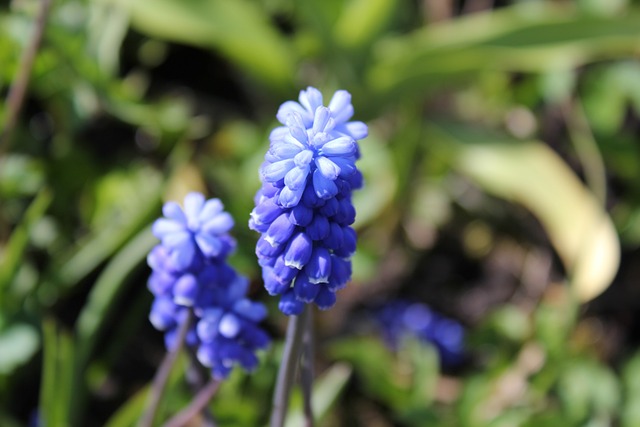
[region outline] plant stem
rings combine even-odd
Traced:
[[[180,427],[185,425],[199,413],[203,411],[203,410],[220,387],[221,381],[213,379],[211,379],[207,384],[197,395],[188,407],[181,411],[169,420],[163,427]]]
[[[289,403],[289,397],[297,365],[298,365],[304,327],[309,310],[308,304],[299,316],[291,316],[287,330],[284,349],[278,374],[274,396],[270,423],[270,427],[283,427]]]
[[[580,99],[576,98],[575,101],[567,100],[561,107],[567,126],[570,138],[584,171],[585,180],[589,188],[594,194],[602,207],[606,206],[607,188],[607,181],[606,170],[603,158],[590,126],[588,119],[581,103]]]
[[[14,82],[9,91],[6,101],[7,111],[5,121],[2,132],[0,134],[0,156],[8,147],[24,101],[35,59],[42,40],[51,4],[51,0],[41,0],[35,23],[35,28],[32,34],[28,45],[21,58]]]
[[[164,359],[154,378],[153,383],[151,387],[149,401],[148,399],[147,409],[137,427],[152,427],[161,401],[166,387],[167,381],[179,354],[185,342],[186,336],[193,318],[193,314],[190,310],[180,327],[174,348],[166,354]]]
[[[312,403],[312,389],[314,373],[313,367],[314,357],[313,328],[313,307],[309,306],[309,312],[304,325],[304,330],[302,340],[302,354],[300,360],[300,376],[304,407],[305,423],[305,427],[313,427],[314,423]]]
[[[186,377],[188,383],[194,394],[198,393],[205,388],[207,380],[210,378],[210,370],[204,367],[198,360],[194,349],[188,347],[187,352],[190,358],[190,362]],[[207,406],[201,410],[203,418],[202,423],[202,427],[215,427],[216,425],[213,415]]]

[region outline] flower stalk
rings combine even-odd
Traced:
[[[302,340],[302,352],[300,360],[300,379],[303,397],[303,402],[305,421],[305,427],[314,427],[314,422],[312,402],[312,389],[314,374],[313,366],[314,358],[313,327],[313,308],[308,306],[307,308],[308,314],[305,322]]]
[[[360,156],[358,141],[368,135],[367,125],[359,121],[351,121],[354,111],[350,94],[343,90],[336,91],[327,106],[323,106],[323,96],[316,88],[309,87],[299,93],[299,102],[287,101],[281,105],[276,116],[281,125],[271,131],[269,149],[260,168],[261,187],[255,195],[255,204],[248,227],[262,234],[256,245],[256,254],[260,263],[265,288],[270,295],[281,297],[278,307],[285,315],[291,316],[274,396],[270,427],[281,427],[284,422],[296,368],[300,367],[300,380],[304,402],[305,426],[310,427],[314,424],[312,402],[313,365],[313,330],[310,305],[328,311],[337,301],[336,293],[350,282],[352,271],[351,258],[356,250],[357,236],[353,226],[356,214],[351,193],[363,186],[363,176],[355,165]]]
[[[309,306],[305,306],[301,314],[296,316],[291,316],[288,325],[284,348],[279,369],[273,401],[272,411],[270,423],[270,427],[283,427],[288,408],[290,394],[300,357],[303,340],[304,331],[310,311]]]
[[[204,386],[188,406],[173,417],[166,423],[165,422],[164,427],[181,427],[186,425],[194,418],[205,409],[208,404],[218,390],[221,384],[221,380],[211,379],[205,387]]]
[[[33,32],[28,45],[22,56],[14,82],[10,89],[6,99],[7,112],[4,124],[0,133],[0,154],[7,149],[11,141],[16,124],[23,106],[36,57],[42,42],[51,6],[52,0],[41,0],[36,18],[34,32]]]
[[[193,318],[193,313],[189,310],[189,315],[185,318],[180,327],[178,333],[173,349],[167,352],[160,367],[155,376],[151,388],[147,408],[138,426],[139,427],[152,427],[165,391],[167,382],[170,375],[177,360],[179,354],[185,343],[187,333],[191,325]]]

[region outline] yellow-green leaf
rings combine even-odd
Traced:
[[[576,296],[582,301],[587,301],[597,296],[610,285],[617,271],[620,259],[619,239],[611,219],[598,202],[594,195],[587,189],[564,161],[545,144],[535,141],[525,143],[491,142],[491,137],[475,136],[474,144],[458,144],[464,136],[445,132],[439,135],[455,145],[455,167],[489,193],[522,205],[532,212],[542,224],[565,267]]]

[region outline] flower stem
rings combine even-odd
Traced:
[[[151,388],[146,411],[139,423],[137,427],[152,427],[161,401],[164,393],[169,376],[177,359],[177,357],[185,343],[186,336],[193,318],[193,314],[190,310],[180,327],[174,348],[166,354],[164,359],[154,378]]]
[[[170,419],[163,427],[180,427],[186,425],[199,413],[201,413],[220,387],[221,381],[213,379],[211,379],[204,388],[201,389],[189,406]]]
[[[313,328],[313,307],[310,306],[308,315],[305,322],[302,340],[302,354],[300,360],[300,377],[303,396],[305,421],[305,427],[313,427],[314,423],[312,403],[312,389],[314,373],[313,367],[314,357]]]
[[[0,154],[7,149],[13,134],[26,94],[33,67],[44,33],[51,5],[51,0],[41,0],[35,23],[35,27],[25,51],[22,56],[16,75],[15,80],[9,91],[6,101],[7,111],[3,129],[0,133]]]
[[[188,347],[187,351],[191,362],[187,371],[187,376],[186,374],[187,381],[194,394],[198,393],[206,387],[207,380],[210,378],[210,370],[205,368],[198,360],[194,349]],[[210,408],[204,407],[201,412],[203,418],[202,423],[202,427],[215,427],[216,425],[213,415],[209,409]]]
[[[274,396],[270,423],[270,427],[283,427],[289,403],[289,397],[296,369],[298,365],[302,341],[302,337],[307,318],[309,314],[309,308],[306,304],[303,312],[298,316],[291,316],[287,330],[284,349],[278,374]]]

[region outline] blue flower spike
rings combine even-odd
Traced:
[[[249,371],[255,368],[258,361],[254,352],[269,345],[269,337],[257,324],[267,316],[265,306],[247,299],[248,281],[227,264],[226,258],[235,249],[235,240],[228,234],[234,224],[231,215],[224,211],[224,206],[219,199],[205,200],[203,194],[192,192],[185,197],[183,207],[175,202],[167,202],[163,208],[164,217],[155,221],[152,228],[153,234],[162,242],[152,250],[147,259],[152,272],[147,285],[155,298],[150,313],[150,320],[156,329],[164,331],[167,348],[172,348],[180,325],[191,310],[195,319],[187,335],[186,344],[195,351],[201,363],[211,369],[213,378],[225,379],[236,364]]]
[[[282,104],[276,116],[281,125],[270,133],[270,146],[260,170],[262,185],[255,198],[256,205],[249,220],[250,228],[262,234],[255,249],[263,272],[264,284],[270,295],[281,295],[279,309],[288,316],[300,314],[306,303],[313,303],[321,309],[330,309],[336,302],[335,292],[345,286],[351,278],[351,257],[355,251],[357,238],[355,231],[351,226],[355,220],[355,211],[352,201],[352,191],[362,186],[362,177],[355,164],[360,155],[358,141],[368,135],[368,129],[364,123],[350,120],[354,113],[350,94],[342,89],[335,93],[326,107],[323,103],[323,96],[316,88],[310,87],[300,92],[298,102],[288,101]]]

